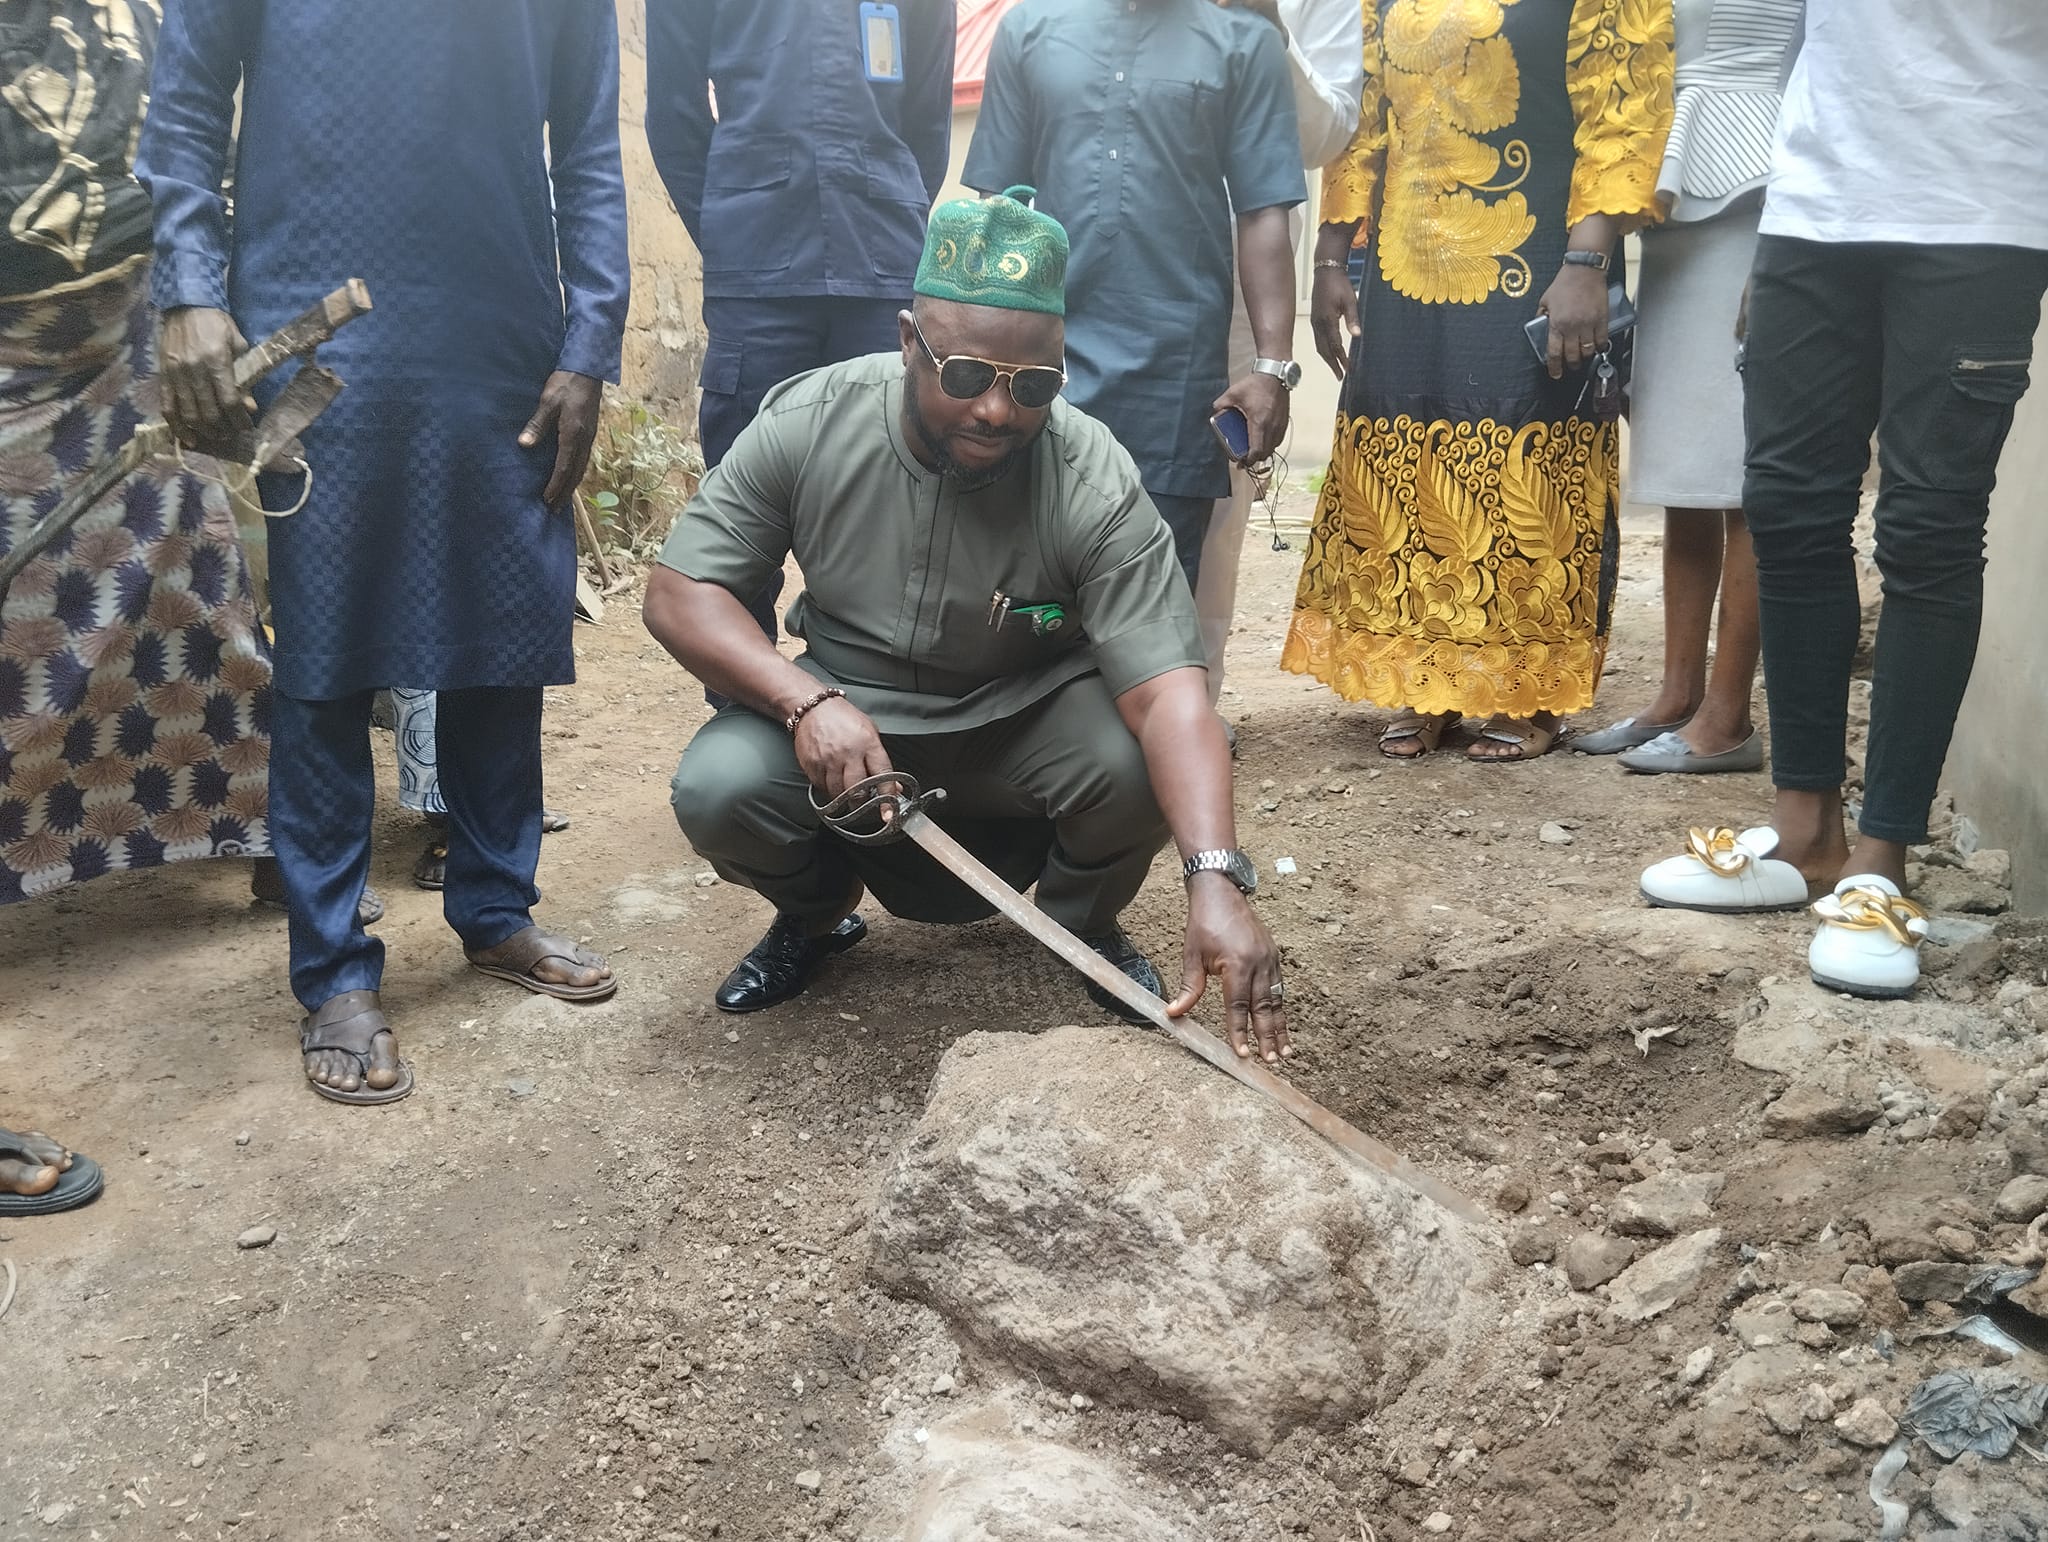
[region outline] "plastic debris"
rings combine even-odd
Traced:
[[[1633,1036],[1635,1044],[1642,1056],[1647,1057],[1650,1051],[1650,1046],[1653,1041],[1678,1032],[1685,1025],[1676,1021],[1644,1027],[1634,1032]]]
[[[1882,1519],[1880,1542],[1895,1542],[1904,1535],[1911,1508],[1903,1502],[1888,1497],[1889,1484],[1907,1464],[1909,1441],[1903,1436],[1890,1445],[1876,1463],[1868,1485],[1868,1495],[1879,1511]]]
[[[1298,871],[1295,859],[1290,856],[1283,856],[1276,860],[1274,866],[1276,874],[1283,877],[1293,875]]]
[[[2016,1358],[2025,1352],[2022,1344],[1992,1319],[1981,1314],[1975,1314],[1956,1323],[1948,1332],[1950,1336],[1970,1338],[2010,1358]]]
[[[1945,1460],[1953,1460],[1967,1450],[1995,1459],[2009,1455],[2021,1431],[2034,1428],[2048,1412],[2048,1386],[2007,1367],[1946,1370],[1922,1382],[1909,1398],[1901,1424],[1903,1430],[1917,1436]]]
[[[1964,1292],[1965,1299],[1976,1304],[1987,1305],[2033,1281],[2042,1272],[2039,1266],[2025,1267],[1991,1264],[1973,1270],[1967,1280]]]

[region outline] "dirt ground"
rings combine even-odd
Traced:
[[[575,818],[543,851],[544,918],[608,951],[626,984],[614,1003],[579,1009],[524,996],[467,971],[431,897],[407,881],[421,836],[395,805],[381,816],[375,882],[389,902],[387,998],[420,1089],[395,1109],[351,1111],[315,1100],[296,1068],[282,918],[248,907],[246,869],[228,861],[112,879],[0,914],[0,1116],[55,1132],[108,1167],[108,1192],[82,1213],[0,1225],[21,1285],[0,1334],[0,1536],[30,1538],[901,1538],[920,1477],[917,1435],[998,1375],[957,1352],[936,1318],[865,1283],[863,1217],[880,1170],[917,1118],[937,1058],[963,1031],[1095,1021],[1077,981],[997,922],[945,933],[870,915],[874,935],[795,1004],[742,1020],[715,1014],[709,992],[767,920],[756,898],[716,882],[676,834],[666,781],[703,708],[696,688],[643,633],[626,595],[601,627],[579,627],[580,684],[548,695],[549,801]],[[1225,712],[1240,727],[1239,828],[1269,879],[1260,907],[1287,947],[1301,1082],[1335,1109],[1497,1210],[1541,1343],[1513,1335],[1426,1437],[1368,1424],[1335,1436],[1297,1434],[1258,1462],[1161,1413],[1072,1408],[1059,1387],[1040,1389],[1042,1427],[1185,1508],[1206,1538],[1402,1542],[1429,1536],[1741,1542],[1876,1537],[1868,1450],[1830,1422],[1866,1390],[1896,1413],[1921,1374],[1986,1352],[1916,1331],[1954,1319],[1946,1306],[1895,1312],[1871,1269],[1901,1260],[1891,1217],[1939,1210],[1938,1256],[1986,1262],[2025,1244],[1991,1209],[2009,1175],[2005,1140],[2039,1085],[2042,940],[2009,919],[1961,973],[1941,975],[1891,1055],[1893,1095],[1924,1099],[1863,1135],[1767,1137],[1762,1109],[1795,1075],[1742,1065],[1730,1049],[1743,1025],[1782,1019],[1815,1058],[1870,1049],[1804,979],[1805,917],[1719,922],[1643,910],[1634,877],[1694,824],[1762,822],[1766,778],[1628,779],[1610,762],[1560,753],[1532,766],[1473,766],[1455,753],[1400,767],[1374,752],[1376,717],[1276,668],[1298,557],[1252,534]],[[1700,1288],[1650,1323],[1618,1323],[1542,1254],[1607,1214],[1621,1185],[1661,1163],[1726,1175],[1711,1212],[1727,1240]],[[1744,1348],[1730,1314],[1744,1299],[1847,1275],[1876,1303],[1861,1325],[1798,1329],[1825,1374],[1807,1423],[1744,1404],[1717,1425],[1709,1392]],[[1614,648],[1597,724],[1649,699],[1658,655],[1655,524],[1630,523]],[[1980,1508],[1976,1531],[1941,1531],[1924,1450],[1897,1485],[1917,1536],[2038,1537],[2040,1477]],[[1163,964],[1178,962],[1180,888],[1163,861],[1128,922]],[[1683,1368],[1706,1345],[1717,1355],[1704,1381]]]

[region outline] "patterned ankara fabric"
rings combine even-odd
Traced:
[[[150,202],[130,171],[158,26],[159,0],[0,0],[0,298],[23,298],[90,282],[150,248]]]
[[[1617,555],[1618,426],[1580,413],[1585,374],[1551,382],[1523,332],[1561,263],[1571,225],[1593,212],[1633,221],[1655,216],[1655,183],[1674,109],[1671,0],[1382,0],[1368,9],[1365,104],[1354,145],[1325,175],[1323,220],[1367,222],[1375,253],[1361,295],[1361,322],[1281,665],[1318,678],[1348,700],[1474,715],[1578,712],[1592,703],[1604,658]]]
[[[315,480],[306,509],[272,529],[270,576],[278,691],[303,700],[330,700],[397,682],[434,689],[559,684],[573,679],[574,524],[540,497],[557,452],[553,435],[529,450],[516,442],[555,369],[617,380],[630,272],[618,133],[618,42],[613,0],[353,0],[348,5],[182,0],[165,17],[137,171],[155,199],[156,303],[226,307],[250,339],[274,329],[352,275],[365,279],[376,307],[320,351],[349,389],[302,439]],[[220,189],[240,82],[242,107],[231,240]],[[287,508],[298,498],[297,479],[264,478],[265,504]]]
[[[0,603],[0,903],[13,902],[101,874],[199,857],[266,854],[269,670],[224,487],[172,463],[157,460],[127,480],[64,538],[23,570]],[[0,303],[0,554],[89,467],[118,449],[140,421],[157,414],[154,313],[147,304],[146,266],[46,299]]]
[[[401,807],[431,815],[444,816],[449,812],[440,788],[437,740],[438,698],[434,691],[392,687],[389,691],[394,721],[394,742]]]

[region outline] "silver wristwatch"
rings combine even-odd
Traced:
[[[1254,359],[1253,372],[1272,376],[1280,381],[1290,393],[1300,384],[1303,373],[1302,367],[1298,361],[1262,358]]]
[[[1183,867],[1184,883],[1203,871],[1219,872],[1248,897],[1256,892],[1258,880],[1255,866],[1243,851],[1235,849],[1216,849],[1197,852],[1185,860]]]

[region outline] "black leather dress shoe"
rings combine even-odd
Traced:
[[[830,956],[850,949],[865,937],[867,929],[859,914],[851,915],[822,937],[806,937],[798,920],[779,912],[767,933],[727,977],[714,996],[716,1007],[728,1013],[747,1013],[770,1007],[801,994],[819,965]]]
[[[1163,996],[1162,982],[1154,966],[1120,928],[1111,933],[1082,939],[1096,952],[1141,987],[1157,996]],[[1090,979],[1086,984],[1087,994],[1098,1006],[1127,1022],[1146,1026],[1151,1020],[1125,1004]]]

